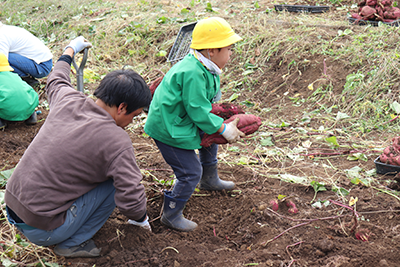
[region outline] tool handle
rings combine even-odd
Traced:
[[[83,92],[83,70],[85,65],[87,61],[88,54],[89,48],[85,48],[83,51],[83,57],[80,66],[78,67],[75,60],[75,58],[74,56],[72,62],[75,69],[76,69],[77,74],[77,90],[81,92]]]

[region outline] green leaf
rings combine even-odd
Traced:
[[[6,185],[7,181],[11,176],[15,169],[15,166],[14,168],[6,170],[0,172],[0,187],[4,187]]]
[[[5,267],[13,267],[18,265],[19,264],[15,263],[12,262],[8,259],[2,259],[2,265]]]
[[[4,202],[5,190],[0,190],[0,204],[3,204]]]
[[[319,209],[323,207],[327,207],[330,203],[329,201],[325,200],[323,201],[318,201],[311,205],[312,207],[319,208]]]
[[[185,8],[183,8],[180,13],[182,14],[186,14],[189,13],[189,10]]]
[[[261,145],[264,146],[274,146],[274,144],[272,140],[272,137],[270,136],[266,137],[265,139],[261,139],[260,142]]]
[[[358,166],[356,166],[350,169],[346,169],[345,171],[349,178],[353,179],[354,178],[360,179],[361,178],[360,171],[363,169]],[[357,185],[359,182],[358,180],[358,182]]]
[[[254,4],[255,9],[256,8],[260,8],[260,6],[257,0]]]
[[[283,180],[287,182],[295,183],[300,184],[307,184],[307,179],[305,177],[301,177],[289,174],[283,174],[279,175],[281,178]]]
[[[287,197],[286,196],[286,195],[279,194],[277,198],[279,199],[277,200],[281,200]]]
[[[243,101],[239,104],[245,105],[247,107],[253,107],[255,104],[247,100]]]
[[[205,8],[207,12],[214,12],[213,8],[212,7],[211,3],[208,2],[207,5],[207,7]]]
[[[368,160],[367,156],[365,154],[361,153],[353,153],[355,154],[348,155],[347,159],[351,161],[360,160],[367,162]]]
[[[234,94],[233,93],[229,99],[229,102],[231,102],[237,99],[239,95],[235,93]]]
[[[325,183],[314,181],[310,181],[312,182],[310,183],[313,188],[315,192],[322,191],[326,191],[327,189],[325,187]]]
[[[166,23],[168,19],[164,16],[163,16],[159,18],[158,17],[157,22],[159,24],[165,24]]]
[[[331,136],[325,139],[325,140],[332,145],[336,147],[339,147],[339,144],[338,144],[336,136]]]
[[[156,57],[165,57],[167,54],[167,52],[163,50],[159,51],[156,55]]]
[[[396,101],[395,101],[391,103],[390,106],[393,111],[397,114],[400,114],[400,104]]]
[[[338,121],[343,119],[350,118],[350,116],[345,113],[339,112],[337,114],[336,120]]]
[[[344,188],[335,186],[333,186],[332,189],[333,192],[337,193],[341,196],[347,196],[350,192]]]

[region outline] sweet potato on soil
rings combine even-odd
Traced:
[[[279,208],[279,203],[277,199],[271,199],[273,200],[269,200],[271,201],[269,202],[272,207],[272,210],[277,211]]]
[[[372,232],[370,230],[366,229],[360,229],[355,235],[355,236],[358,240],[362,240],[364,242],[368,242],[370,237],[372,234]]]
[[[296,206],[293,201],[289,200],[290,201],[286,201],[286,206],[289,207],[288,212],[290,213],[294,213],[294,214],[298,212],[298,210]]]
[[[237,114],[224,121],[224,123],[228,123],[232,121],[236,118],[239,117],[239,121],[236,127],[246,135],[252,134],[253,133],[258,130],[261,124],[261,118],[257,116],[250,114]],[[217,144],[224,144],[228,143],[226,139],[221,135],[218,133],[213,133],[215,134],[207,135],[209,134],[204,134],[200,145],[204,147],[208,147],[214,143]]]
[[[224,119],[224,120],[228,119],[232,116],[238,114],[244,114],[244,112],[241,107],[234,105],[230,103],[214,103],[213,105],[212,103],[212,108],[211,113],[212,113]]]

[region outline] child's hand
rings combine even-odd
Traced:
[[[246,135],[237,128],[238,121],[239,123],[239,118],[236,118],[236,119],[226,125],[226,127],[222,135],[229,143],[233,143],[241,139],[239,138],[245,136]]]

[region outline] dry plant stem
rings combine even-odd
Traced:
[[[350,216],[350,214],[340,215],[333,216],[329,217],[318,218],[310,219],[294,219],[290,217],[285,216],[278,213],[269,208],[267,208],[267,210],[273,213],[278,216],[288,219],[292,221],[302,221],[311,222],[316,221],[329,220],[336,219],[348,216]]]
[[[292,265],[295,261],[296,260],[292,259],[288,266],[288,267],[292,266]]]
[[[329,153],[325,152],[320,152],[305,154],[298,154],[301,156],[327,156],[340,155],[344,155],[358,153],[364,153],[368,151],[366,150],[346,150],[342,151]]]
[[[302,243],[304,243],[304,241],[299,241],[299,242],[286,246],[286,250],[292,261],[293,259],[293,258],[289,252],[288,248],[291,247],[298,245]]]
[[[357,212],[351,207],[342,203],[332,200],[329,200],[330,202],[334,204],[348,209],[352,211],[354,215],[358,218],[359,216]]]
[[[386,122],[382,123],[382,125],[384,125],[388,123],[392,122],[398,118],[399,118],[399,115],[396,116],[396,117]]]
[[[278,235],[275,237],[274,238],[262,243],[263,246],[265,246],[272,242],[281,236],[285,233],[293,229],[301,226],[306,225],[311,223],[311,221],[307,222],[305,222],[294,226],[289,228],[282,232]]]
[[[354,207],[354,210],[353,208],[349,206],[333,200],[328,200],[332,203],[345,208],[350,209],[353,213],[354,217],[353,215],[354,224],[350,231],[350,232],[354,232],[357,229],[358,225],[358,220],[359,216]]]
[[[371,188],[375,189],[376,190],[380,191],[394,197],[395,198],[399,201],[400,201],[400,198],[394,194],[390,192],[389,192],[386,190],[380,189],[376,187],[371,186]]]

